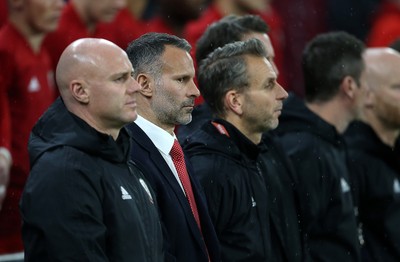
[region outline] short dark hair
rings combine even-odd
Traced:
[[[398,52],[400,52],[400,38],[398,38],[392,42],[389,46],[391,48],[397,51]]]
[[[365,49],[363,42],[346,32],[338,31],[336,32],[331,32],[318,35],[307,44],[304,50],[302,60],[302,65],[305,87],[305,97],[307,102],[320,101],[324,102],[329,100],[338,92],[340,84],[346,76],[351,76],[359,86],[360,82],[360,76],[365,67],[362,55]]]
[[[200,62],[200,66],[198,72],[198,78],[199,88],[205,100],[208,104],[215,115],[220,116],[225,116],[223,98],[228,91],[233,89],[241,91],[249,86],[249,82],[247,70],[247,66],[244,55],[251,55],[265,58],[266,54],[266,51],[262,42],[257,39],[251,39],[246,41],[241,41],[230,43],[216,49],[206,58]]]
[[[196,60],[198,63],[205,58],[214,50],[219,47],[221,47],[229,43],[243,40],[244,35],[252,32],[265,33],[269,32],[269,28],[267,24],[259,16],[255,15],[246,15],[242,16],[230,15],[219,20],[210,25],[197,42],[196,45]]]
[[[127,47],[126,52],[131,62],[134,69],[134,75],[136,78],[138,74],[143,73],[147,73],[151,74],[156,77],[161,74],[161,69],[162,65],[160,59],[164,52],[167,45],[173,46],[179,48],[188,52],[190,52],[191,48],[190,44],[184,39],[180,38],[176,36],[163,33],[158,33],[150,32],[152,33],[147,33],[136,39],[131,42]]]

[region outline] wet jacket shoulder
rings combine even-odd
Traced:
[[[152,193],[142,175],[133,162],[128,164],[130,141],[126,130],[122,129],[116,142],[112,137],[98,132],[82,120],[67,111],[61,99],[58,99],[41,118],[33,129],[29,143],[29,150],[32,169],[22,197],[21,206],[23,221],[23,238],[25,249],[25,261],[163,261],[160,224]]]
[[[200,129],[184,141],[183,147],[194,169],[195,173],[202,185],[206,195],[211,217],[221,244],[223,261],[266,261],[271,251],[269,232],[269,222],[267,206],[265,199],[267,194],[265,181],[256,158],[259,152],[256,146],[247,148],[248,152],[242,153],[237,145],[233,142],[232,137],[239,135],[233,126],[222,120],[214,120],[217,124],[222,125],[229,136],[220,133],[212,123],[208,122]]]
[[[307,247],[311,259],[327,261],[359,261],[359,248],[354,210],[349,182],[346,147],[342,136],[338,134],[335,128],[308,109],[302,100],[292,95],[285,101],[284,109],[280,118],[280,125],[274,132],[280,137],[279,141],[290,158],[299,178],[299,189],[302,205],[302,210],[301,214],[303,227],[308,236]]]
[[[351,170],[351,178],[359,213],[359,220],[362,225],[363,236],[365,243],[363,246],[363,255],[369,259],[368,261],[400,261],[400,229],[399,225],[400,217],[400,154],[397,148],[392,148],[382,142],[370,126],[362,122],[354,122],[349,127],[345,134],[346,141],[349,147],[349,162]]]

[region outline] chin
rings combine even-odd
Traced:
[[[186,125],[188,124],[192,121],[192,117],[191,116],[183,119],[180,119],[178,122],[179,125]]]
[[[277,128],[279,123],[278,120],[277,122],[271,123],[268,125],[268,130],[273,130]]]

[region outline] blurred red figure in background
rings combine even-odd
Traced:
[[[53,80],[53,73],[49,54],[42,44],[46,34],[56,29],[64,3],[64,0],[19,0],[17,1],[8,1],[8,12],[9,16],[7,21],[0,30],[0,190],[0,205],[3,201],[0,212],[0,254],[14,253],[23,251],[21,236],[21,220],[19,210],[19,200],[27,177],[29,173],[29,161],[27,143],[31,129],[40,116],[55,99],[55,92]]]
[[[47,36],[44,43],[51,55],[54,69],[63,50],[76,39],[89,37],[98,38],[104,38],[113,42],[117,42],[115,34],[116,34],[111,23],[116,17],[120,10],[122,10],[126,5],[126,0],[99,0],[95,1],[89,0],[69,0],[65,6],[57,30]]]
[[[373,47],[384,47],[388,46],[398,38],[400,37],[400,0],[386,0],[381,3],[380,8],[372,24],[371,29],[366,41],[367,45]]]

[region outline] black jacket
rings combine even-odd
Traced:
[[[345,137],[349,147],[349,153],[351,169],[352,170],[351,177],[355,194],[354,198],[358,207],[359,215],[359,221],[362,226],[362,230],[365,243],[362,249],[363,255],[367,261],[383,262],[400,261],[400,151],[397,151],[384,144],[369,125],[361,122],[353,122],[345,133]]]
[[[302,101],[294,96],[289,96],[284,105],[284,109],[280,118],[280,125],[274,132],[279,135],[284,149],[291,159],[299,177],[299,188],[302,210],[301,214],[304,232],[307,238],[307,251],[309,260],[322,261],[358,261],[360,257],[358,237],[354,208],[351,193],[348,172],[346,147],[342,136],[338,134],[335,128],[308,109]]]
[[[81,119],[67,111],[61,99],[58,99],[41,118],[34,127],[29,142],[29,150],[32,168],[21,201],[21,207],[23,222],[23,238],[25,250],[25,261],[117,261],[121,262],[142,261],[163,261],[161,229],[155,202],[151,192],[140,172],[133,163],[128,164],[130,141],[127,131],[122,129],[116,142],[111,136],[98,132]]]
[[[281,195],[282,189],[286,187],[285,183],[292,184],[284,180],[289,178],[277,178],[278,174],[271,172],[274,168],[267,167],[269,149],[263,144],[257,146],[249,140],[230,124],[224,120],[218,119],[213,122],[223,125],[230,137],[220,133],[211,122],[207,123],[184,142],[184,150],[188,155],[195,170],[195,174],[199,179],[206,193],[210,214],[216,229],[218,237],[222,247],[222,261],[301,261],[301,246],[298,228],[296,211],[291,197]],[[282,204],[286,201],[289,205]]]
[[[167,262],[209,262],[220,262],[220,250],[217,237],[209,215],[203,191],[193,175],[193,171],[187,160],[187,169],[191,182],[193,192],[196,202],[201,225],[201,232],[199,229],[192,212],[190,205],[177,180],[166,162],[160,152],[147,135],[136,123],[132,123],[127,126],[132,133],[133,147],[131,151],[131,157],[139,166],[148,180],[155,192],[159,208],[165,241],[166,259]]]

